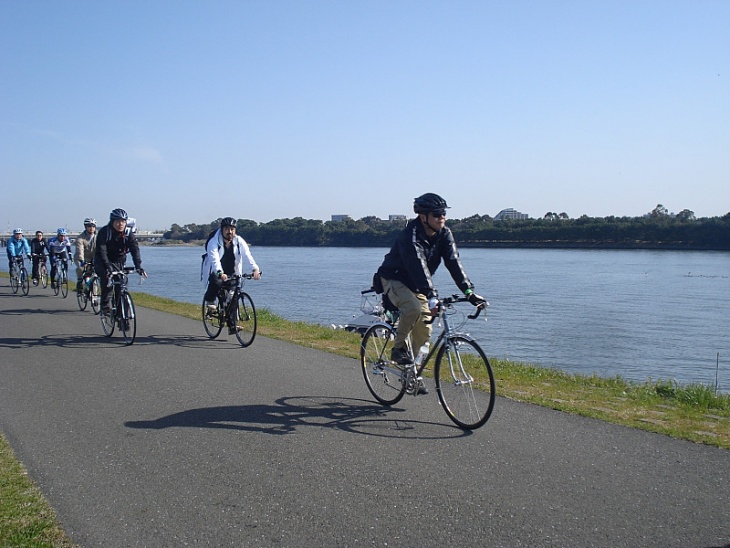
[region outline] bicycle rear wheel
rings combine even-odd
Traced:
[[[440,348],[436,358],[434,372],[439,399],[446,413],[453,422],[464,429],[475,429],[484,425],[491,415],[495,401],[495,382],[493,373],[487,357],[477,343],[470,336],[458,335],[449,338]]]
[[[257,320],[255,307],[251,298],[246,292],[239,292],[237,307],[235,313],[236,336],[241,346],[246,347],[252,344],[256,334],[257,326]]]
[[[23,294],[28,296],[30,287],[30,282],[27,271],[23,266],[20,273],[20,282]]]
[[[365,333],[362,340],[360,349],[362,372],[369,391],[378,402],[385,405],[392,405],[401,400],[405,393],[406,386],[403,380],[404,368],[390,360],[390,354],[392,350],[396,331],[390,325],[378,324],[370,327]]]
[[[101,289],[100,280],[98,276],[94,275],[91,282],[90,289],[89,299],[91,300],[91,306],[94,313],[97,314],[99,313],[101,306]]]
[[[209,313],[205,299],[203,299],[202,306],[202,319],[205,330],[210,339],[215,339],[220,334],[224,324],[223,317],[223,313],[220,305],[216,304],[216,310]]]
[[[68,294],[68,279],[67,272],[63,269],[60,278],[60,290],[63,298],[66,298]]]
[[[136,337],[136,315],[133,300],[130,294],[126,292],[122,294],[120,301],[119,326],[126,344],[129,345],[133,344]]]

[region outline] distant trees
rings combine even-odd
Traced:
[[[698,249],[730,250],[730,212],[722,217],[698,218],[687,208],[674,215],[659,203],[652,211],[641,217],[590,217],[583,215],[576,219],[570,219],[566,213],[549,212],[539,219],[507,220],[496,221],[490,216],[477,214],[461,219],[448,219],[447,224],[453,232],[458,243],[463,246],[488,247],[580,247]],[[265,223],[244,219],[238,221],[237,230],[250,244],[270,246],[310,246],[389,247],[403,226],[403,222],[393,222],[370,216],[357,220],[325,221],[300,218],[278,219]],[[220,219],[205,224],[172,225],[164,237],[166,241],[197,242],[205,240],[211,231],[218,228]]]

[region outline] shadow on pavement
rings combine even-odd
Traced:
[[[277,399],[274,405],[255,405],[227,406],[190,409],[148,421],[129,421],[124,423],[125,427],[143,429],[162,429],[176,427],[215,428],[258,432],[277,435],[291,434],[300,428],[313,426],[338,429],[350,432],[373,436],[421,439],[437,439],[463,437],[471,434],[452,425],[413,420],[402,420],[397,417],[404,409],[385,407],[375,403],[362,400],[309,396]]]

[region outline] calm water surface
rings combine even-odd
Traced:
[[[666,379],[715,385],[717,356],[719,352],[719,384],[722,391],[730,388],[730,254],[718,252],[462,249],[462,261],[477,290],[491,301],[487,321],[470,322],[463,328],[479,339],[489,355],[556,367],[573,372],[606,376],[620,375],[630,380]],[[360,291],[367,288],[387,249],[253,247],[252,251],[264,274],[262,280],[247,282],[246,288],[257,305],[292,320],[328,325],[345,323],[359,313]],[[204,288],[200,279],[200,258],[202,247],[142,247],[143,264],[150,277],[140,286],[133,285],[132,289],[196,304],[201,302]],[[435,277],[442,295],[457,291],[443,266]]]

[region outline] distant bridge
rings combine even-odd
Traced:
[[[164,233],[148,232],[138,232],[134,234],[138,241],[153,242],[163,239]],[[0,233],[0,238],[4,244],[4,243],[13,236],[12,232]],[[25,238],[31,241],[35,236],[35,231],[24,233]],[[80,233],[69,231],[68,235],[71,241],[76,239]],[[44,232],[44,236],[48,239],[55,236],[56,232],[54,231]]]

